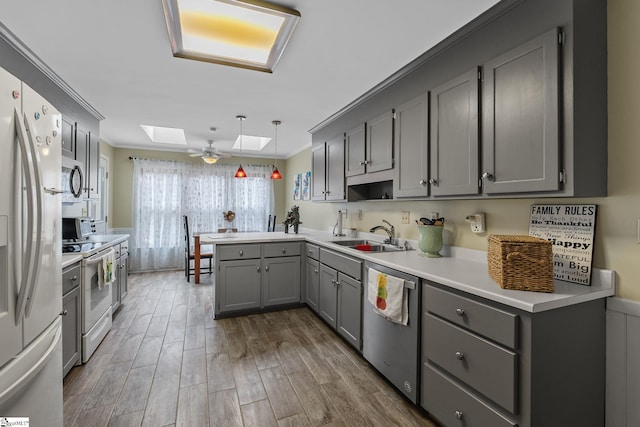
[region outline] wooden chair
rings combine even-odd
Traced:
[[[269,215],[268,220],[268,224],[267,231],[269,232],[273,232],[275,231],[276,221],[276,215]]]
[[[191,266],[191,261],[195,259],[195,254],[191,242],[187,215],[183,215],[183,224],[185,244],[184,265],[184,272],[188,282],[190,281],[190,276],[195,275],[195,268]],[[208,259],[208,269],[201,269],[201,273],[213,274],[213,263],[212,263],[214,254],[211,252],[202,252],[202,250],[200,255],[201,259]]]

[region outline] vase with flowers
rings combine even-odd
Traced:
[[[226,221],[226,233],[232,233],[233,231],[233,221],[235,218],[235,212],[231,210],[229,210],[223,213],[224,220]]]

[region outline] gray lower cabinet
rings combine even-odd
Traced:
[[[265,307],[300,303],[301,281],[301,242],[284,242],[281,243],[218,245],[216,249],[217,266],[216,285],[216,315],[258,309]]]
[[[553,426],[600,426],[604,424],[605,364],[604,356],[605,340],[605,301],[601,300],[535,313],[525,312],[424,281],[423,288],[421,406],[444,425],[544,427]]]
[[[429,195],[429,150],[428,127],[428,94],[423,94],[395,108],[396,109],[395,134],[394,138],[396,163],[394,171],[393,193],[394,198],[415,197],[425,197]]]
[[[322,248],[320,248],[319,286],[318,297],[318,315],[337,331],[343,338],[357,349],[361,351],[362,343],[361,329],[362,309],[362,260],[354,258]]]
[[[73,366],[80,364],[81,346],[81,297],[80,292],[81,270],[80,263],[77,263],[64,269],[62,273],[63,292],[62,299],[62,333],[63,361],[63,377],[67,374]]]
[[[431,136],[431,170],[429,182],[431,186],[431,195],[436,196],[473,195],[478,194],[480,190],[479,184],[479,99],[478,66],[446,82],[431,90],[431,106],[430,110]]]
[[[338,274],[336,270],[326,265],[322,264],[320,266],[319,288],[318,299],[318,313],[331,327],[335,329],[337,325],[337,307],[338,295],[337,286]]]
[[[304,285],[303,299],[311,310],[318,313],[320,271],[319,254],[319,246],[307,243],[305,245],[305,252]]]
[[[128,291],[128,240],[114,246],[115,258],[115,281],[112,286],[112,311],[115,312],[120,306]]]
[[[559,60],[559,31],[555,28],[489,61],[484,64],[483,111],[483,191],[488,194],[503,193],[557,191],[560,187]]]
[[[259,257],[254,259],[238,260],[220,261],[218,275],[216,281],[219,300],[218,305],[220,313],[261,307],[261,261]]]
[[[263,261],[262,284],[262,302],[264,307],[278,305],[300,302],[300,274],[301,266],[299,252],[297,256],[282,257],[265,259]]]

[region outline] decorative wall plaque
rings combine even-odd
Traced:
[[[597,205],[536,205],[531,205],[529,235],[546,239],[552,242],[553,248],[554,275],[555,279],[586,285],[590,285],[592,257],[595,227],[596,211]]]

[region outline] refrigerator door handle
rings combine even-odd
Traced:
[[[26,113],[24,113],[24,120],[27,132],[29,143],[28,145],[31,150],[31,161],[33,162],[32,169],[34,173],[35,185],[35,193],[36,207],[35,211],[36,219],[35,221],[36,229],[35,239],[36,243],[34,256],[29,262],[33,269],[27,299],[25,311],[25,315],[29,316],[37,288],[40,270],[38,261],[42,250],[43,232],[43,217],[44,203],[43,198],[44,184],[40,167],[40,161],[38,149],[34,141],[35,135],[32,134],[35,132],[35,127],[31,126]]]
[[[28,206],[27,213],[26,236],[26,249],[22,259],[22,266],[16,266],[16,270],[21,272],[21,278],[19,282],[17,293],[18,297],[15,312],[15,320],[17,325],[20,320],[25,306],[28,289],[32,282],[33,268],[37,262],[33,262],[35,249],[33,245],[34,237],[34,223],[33,212],[35,208],[34,202],[35,184],[33,181],[33,162],[31,158],[31,151],[28,146],[29,141],[26,129],[17,108],[14,108],[14,119],[18,144],[20,151],[20,156],[23,168],[15,167],[16,178],[19,180],[24,169],[24,175],[26,191],[26,197]],[[14,228],[23,232],[22,218],[23,214],[22,211],[16,217]],[[17,188],[13,198],[17,201],[21,199],[22,188]]]
[[[55,321],[37,338],[26,348],[0,370],[0,406],[30,383],[33,378],[43,369],[52,357],[61,338],[62,329],[60,317],[56,317]]]

